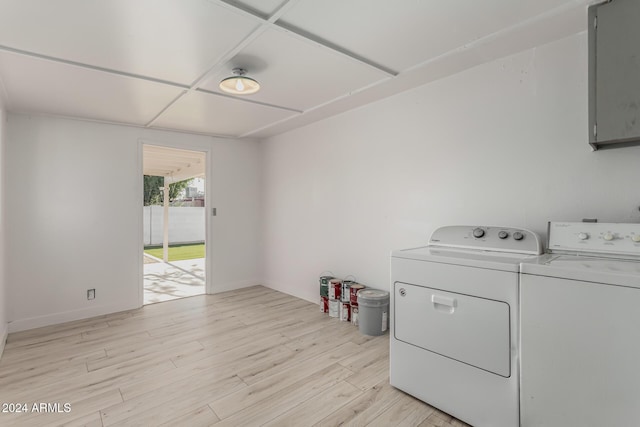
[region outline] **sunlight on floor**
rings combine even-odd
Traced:
[[[205,294],[205,283],[204,258],[179,261],[175,261],[168,263],[159,262],[144,264],[144,305],[149,304],[197,295]]]

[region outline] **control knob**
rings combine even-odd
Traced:
[[[513,233],[513,238],[518,241],[523,239],[524,238],[524,234],[521,232],[517,231]]]
[[[586,240],[590,237],[589,236],[587,233],[581,232],[579,233],[578,234],[578,238],[581,240]]]
[[[508,233],[505,231],[501,231],[498,233],[498,237],[501,239],[506,239],[508,237]]]
[[[611,241],[614,240],[614,235],[612,233],[608,232],[607,232],[603,235],[603,239],[607,241]]]
[[[475,228],[473,231],[473,236],[476,238],[480,238],[484,236],[485,235],[485,231],[481,228]]]
[[[631,236],[631,239],[633,242],[640,243],[640,234],[635,234]]]

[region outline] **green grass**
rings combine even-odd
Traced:
[[[205,246],[203,242],[198,244],[169,245],[169,261],[174,261],[201,258],[205,258]],[[148,246],[150,247],[145,247],[144,252],[160,259],[163,259],[163,250],[162,246]]]

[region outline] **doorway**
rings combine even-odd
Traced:
[[[206,294],[206,217],[205,213],[207,152],[188,150],[144,143],[142,147],[143,169],[143,274],[142,283],[144,305],[197,295]]]

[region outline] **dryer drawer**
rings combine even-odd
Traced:
[[[399,282],[394,282],[394,324],[395,338],[441,355],[505,377],[510,377],[510,308],[508,303]]]

